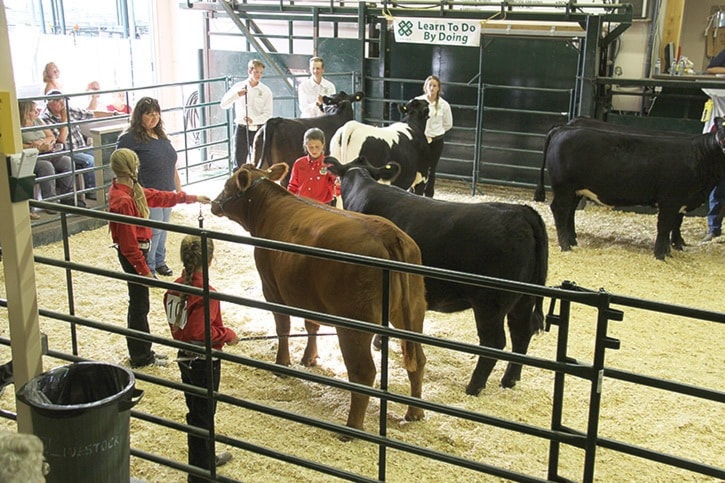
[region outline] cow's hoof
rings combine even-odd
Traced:
[[[562,252],[566,252],[571,251],[571,246],[561,246],[561,250]]]
[[[503,377],[501,381],[501,387],[506,388],[512,388],[516,386],[517,380],[518,379],[512,378],[507,378]]]
[[[480,392],[485,388],[485,384],[481,386],[476,384],[470,383],[469,384],[465,389],[466,394],[474,396],[479,396]]]
[[[355,438],[352,437],[352,436],[344,434],[340,434],[336,437],[342,442],[349,442],[354,440]]]
[[[305,367],[313,367],[317,366],[317,361],[319,357],[315,356],[316,357],[308,358],[304,358],[301,360],[301,364]]]
[[[409,407],[407,411],[405,416],[405,420],[410,421],[418,421],[424,419],[424,410],[420,408],[414,407]]]
[[[382,347],[382,337],[378,334],[376,334],[373,339],[372,345],[375,350],[380,351]]]

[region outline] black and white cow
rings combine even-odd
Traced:
[[[413,99],[399,109],[403,115],[403,122],[397,122],[385,127],[375,127],[355,121],[348,122],[337,131],[330,142],[330,155],[345,164],[354,160],[359,156],[365,156],[374,166],[383,166],[392,161],[400,165],[400,174],[391,182],[396,186],[406,189],[425,181],[431,161],[431,152],[424,132],[429,113],[428,103],[424,100]]]
[[[398,169],[391,164],[378,169],[361,157],[343,166],[328,158],[333,165],[327,169],[341,177],[341,194],[346,209],[366,214],[378,215],[390,220],[412,237],[421,249],[423,265],[540,285],[546,284],[548,265],[548,239],[545,225],[539,214],[529,206],[500,203],[462,203],[448,202],[419,196],[399,188],[378,183],[375,178],[387,178]],[[503,319],[507,318],[512,348],[515,353],[526,354],[532,334],[543,328],[542,298],[517,293],[446,281],[434,278],[425,278],[426,298],[430,310],[451,313],[473,308],[479,341],[482,346],[502,349],[507,345]],[[480,357],[465,392],[477,396],[484,387],[496,361]],[[513,387],[520,378],[522,365],[510,362],[501,380],[502,387]]]
[[[604,205],[613,206],[649,205],[658,207],[657,236],[654,248],[655,258],[662,260],[671,253],[671,247],[681,251],[685,245],[680,229],[684,213],[698,207],[706,201],[711,190],[725,173],[725,130],[721,119],[716,119],[717,132],[691,136],[677,136],[670,133],[655,134],[565,125],[554,128],[547,135],[544,147],[544,160],[534,200],[545,201],[544,169],[548,169],[553,196],[550,207],[554,218],[559,245],[564,252],[577,244],[575,225],[575,209],[582,196]]]
[[[329,141],[338,129],[353,118],[353,102],[359,102],[365,95],[361,92],[349,95],[342,91],[331,96],[323,96],[323,110],[327,115],[311,118],[300,118],[288,119],[279,117],[271,118],[260,128],[255,136],[253,158],[255,166],[261,169],[282,161],[290,167],[288,173],[280,183],[283,187],[287,186],[289,179],[289,174],[296,159],[306,154],[303,145],[303,137],[306,130],[315,127],[320,129],[324,132],[327,143],[325,152],[329,154]]]

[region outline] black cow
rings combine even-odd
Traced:
[[[580,199],[584,196],[604,205],[617,206],[650,205],[658,207],[657,236],[654,248],[655,258],[662,260],[671,253],[671,247],[681,251],[685,245],[680,229],[684,213],[698,207],[706,201],[711,190],[725,173],[725,130],[721,119],[716,119],[717,132],[691,136],[677,136],[667,133],[659,135],[563,125],[548,132],[544,147],[544,160],[534,200],[545,201],[544,168],[548,171],[554,198],[550,205],[555,222],[559,246],[564,252],[577,245],[575,225],[575,209]]]
[[[255,136],[253,158],[255,166],[261,169],[282,161],[290,167],[290,171],[296,159],[306,154],[303,145],[303,137],[306,130],[315,127],[320,129],[324,132],[326,140],[326,153],[329,153],[329,146],[330,140],[337,130],[347,122],[353,119],[353,107],[352,103],[360,101],[365,95],[361,92],[349,95],[342,91],[329,97],[323,95],[323,109],[326,115],[314,118],[303,118],[287,119],[279,117],[271,118],[260,128]],[[289,179],[289,172],[280,182],[283,187],[287,186]]]
[[[419,196],[393,186],[382,185],[374,179],[398,170],[389,165],[381,168],[372,167],[363,157],[342,166],[332,158],[327,159],[334,164],[327,169],[341,177],[341,195],[346,209],[366,214],[378,215],[390,220],[413,238],[420,248],[424,265],[434,267],[541,285],[545,285],[548,268],[548,239],[545,225],[539,214],[529,206],[500,203],[453,203]],[[446,281],[434,278],[425,278],[426,298],[430,310],[449,313],[473,308],[480,345],[502,349],[507,345],[503,321],[507,317],[513,352],[526,354],[532,334],[543,328],[542,298],[517,293]],[[483,389],[496,361],[480,357],[465,392],[476,396]],[[520,378],[522,365],[510,362],[501,380],[502,387],[513,387]]]
[[[424,100],[413,99],[399,109],[403,116],[403,122],[397,122],[384,127],[376,127],[354,121],[349,121],[337,131],[330,142],[330,155],[345,164],[354,160],[359,156],[363,156],[376,166],[383,166],[392,161],[400,165],[400,172],[397,178],[392,181],[394,185],[406,189],[424,182],[431,164],[431,152],[424,132],[429,113],[428,103]]]

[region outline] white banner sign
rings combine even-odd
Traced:
[[[418,43],[444,45],[473,46],[478,47],[480,43],[480,21],[472,20],[439,19],[425,18],[396,18],[393,25],[396,42],[405,43]]]

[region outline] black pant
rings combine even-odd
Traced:
[[[440,159],[444,145],[444,137],[433,140],[429,145],[431,163],[428,169],[427,178],[427,182],[416,185],[414,190],[416,194],[423,194],[427,197],[434,197],[434,187],[436,176],[437,165]]]
[[[237,124],[235,142],[235,160],[237,168],[248,162],[248,156],[253,145],[255,135],[257,131],[249,131],[247,127]]]
[[[129,299],[127,313],[127,324],[128,328],[150,333],[148,321],[148,315],[150,306],[149,297],[149,287],[135,283],[127,282]],[[154,355],[151,349],[151,343],[146,341],[142,341],[127,337],[127,345],[132,366],[142,366],[150,363],[154,361]],[[138,274],[132,265],[119,251],[118,256],[122,267],[125,272],[131,274]]]
[[[185,393],[186,404],[189,410],[186,416],[187,424],[208,430],[211,428],[216,408],[216,401],[202,397]],[[199,468],[210,469],[212,464],[212,460],[215,456],[214,452],[210,450],[210,446],[206,438],[188,435],[188,463]],[[207,369],[205,360],[196,359],[191,361],[179,361],[178,363],[183,383],[206,389],[208,385]],[[220,382],[221,360],[212,360],[213,378],[212,384],[215,392],[219,389]],[[188,482],[192,483],[208,481],[205,479],[189,475]],[[179,358],[186,357],[185,353],[180,351]]]

